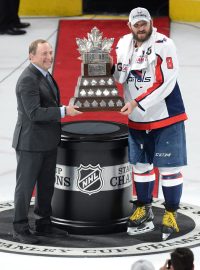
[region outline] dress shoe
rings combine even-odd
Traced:
[[[60,229],[59,229],[55,227],[51,224],[43,224],[39,225],[36,225],[35,230],[35,235],[40,236],[53,236],[57,237],[61,236],[63,237],[68,235],[68,232],[64,230]]]
[[[31,230],[26,229],[26,230],[19,232],[13,231],[13,240],[14,240],[21,243],[30,244],[38,244],[39,242],[39,240],[29,231]]]
[[[30,23],[26,23],[24,22],[25,23],[20,22],[14,25],[15,28],[26,28],[30,26]]]
[[[25,30],[21,30],[14,27],[4,30],[1,30],[0,33],[1,35],[5,34],[10,35],[22,35],[26,33],[26,31]]]

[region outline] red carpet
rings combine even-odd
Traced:
[[[75,87],[76,87],[78,78],[81,74],[81,61],[77,59],[80,55],[77,49],[76,38],[82,38],[87,37],[87,33],[95,26],[103,33],[103,37],[111,38],[114,37],[115,39],[112,49],[111,55],[115,58],[115,48],[118,41],[120,37],[130,32],[129,31],[126,20],[61,20],[59,24],[58,34],[55,58],[54,68],[53,73],[55,78],[58,83],[61,93],[61,100],[62,104],[68,104],[70,98],[74,96]],[[87,112],[79,116],[73,117],[66,117],[62,122],[66,122],[82,120],[99,120],[112,121],[124,123],[127,123],[127,117],[122,115],[118,112]],[[168,17],[162,17],[160,18],[155,18],[153,21],[154,25],[158,30],[160,32],[168,36],[169,36],[169,31],[170,21]],[[158,173],[157,175],[156,184],[154,188],[154,197],[158,197]],[[122,97],[122,89],[120,85],[118,85],[119,93]]]
[[[63,104],[68,104],[70,98],[74,96],[74,91],[77,84],[77,80],[81,73],[81,61],[77,59],[80,55],[77,49],[76,38],[82,38],[87,37],[87,33],[95,26],[103,33],[103,37],[111,38],[114,37],[115,39],[114,43],[112,47],[113,48],[111,53],[115,59],[115,48],[118,41],[120,37],[129,32],[126,20],[89,20],[61,20],[59,24],[57,43],[55,58],[54,68],[53,73],[60,88],[61,92],[61,100]],[[127,122],[127,117],[123,116],[117,112],[88,112],[83,114],[80,116],[72,118],[70,117],[65,118],[64,121],[93,120],[103,120],[120,122],[125,123]],[[154,26],[158,28],[158,32],[159,31],[169,36],[169,17],[163,17],[159,18],[154,18]],[[122,96],[121,86],[119,86],[119,94]]]

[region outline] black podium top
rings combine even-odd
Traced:
[[[68,140],[83,141],[110,140],[122,138],[127,138],[128,134],[128,129],[127,125],[120,123],[116,122],[96,121],[91,120],[89,121],[78,121],[74,122],[62,123],[62,129],[61,140]]]

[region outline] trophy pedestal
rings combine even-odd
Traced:
[[[115,122],[95,121],[76,121],[78,122],[62,123],[61,141],[58,147],[56,171],[56,177],[52,202],[52,221],[54,225],[68,231],[70,234],[100,234],[122,232],[127,231],[127,221],[132,211],[132,205],[130,201],[132,198],[132,168],[128,161],[128,130],[127,125]]]

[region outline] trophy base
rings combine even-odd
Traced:
[[[94,98],[85,98],[75,97],[70,99],[70,105],[75,105],[79,107],[80,108],[76,109],[82,112],[86,112],[105,111],[120,111],[123,106],[125,105],[124,100],[124,99],[120,97]]]

